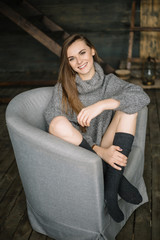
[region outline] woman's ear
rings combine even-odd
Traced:
[[[92,56],[96,55],[95,54],[95,50],[96,49],[92,48]]]

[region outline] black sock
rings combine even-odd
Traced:
[[[121,182],[119,188],[118,193],[122,199],[123,199],[127,202],[133,204],[140,204],[142,201],[143,200],[141,195],[136,187],[135,187],[123,176],[121,180]]]
[[[83,138],[82,141],[79,146],[84,148],[95,153],[95,152],[86,140]]]
[[[109,214],[116,222],[120,222],[125,219],[124,218],[123,212],[121,211],[118,205],[118,194],[119,184],[121,180],[122,176],[122,174],[118,172],[119,171],[113,168],[109,165],[108,164],[108,169],[106,175],[105,173],[104,182],[104,198],[105,198]]]
[[[105,199],[107,203],[108,211],[112,218],[117,222],[121,222],[124,218],[124,216],[118,205],[118,193],[120,188],[119,188],[123,175],[124,167],[120,167],[123,169],[121,170],[117,170],[109,165],[108,164],[108,168],[107,173],[105,177]],[[118,146],[123,149],[121,153],[122,153],[126,156],[128,156],[131,150],[131,148],[134,138],[134,136],[130,134],[118,132],[119,133],[116,133],[113,141],[113,145]]]
[[[118,205],[118,197],[117,193],[118,191],[119,190],[119,194],[123,199],[129,201],[127,202],[133,203],[137,201],[135,195],[140,195],[141,198],[141,196],[136,188],[128,182],[128,180],[122,175],[124,170],[124,168],[120,171],[113,168],[105,162],[102,159],[103,167],[106,172],[106,168],[108,169],[107,174],[104,181],[105,183],[105,189],[108,189],[107,192],[108,198],[107,207],[109,203],[109,202],[113,202],[116,204],[111,204],[109,208],[109,213],[115,221],[119,222],[123,220],[124,216]],[[95,153],[95,152],[84,138],[83,137],[82,141],[79,146],[84,148]],[[128,155],[129,154],[134,137],[133,136],[129,134],[129,135],[133,137],[129,137],[131,141],[129,141],[130,143],[130,147],[123,150],[123,154],[125,155],[128,151]],[[113,144],[118,146],[122,144],[118,142],[116,144],[116,140],[117,138],[119,139],[118,135],[120,134],[121,136],[121,133],[116,133],[115,138]],[[116,181],[115,182],[120,183],[121,181],[121,185],[120,184],[113,184],[112,188],[110,184],[112,181],[109,176],[109,175]],[[119,185],[120,185],[120,188],[118,189]],[[110,190],[108,190],[111,189],[111,193]],[[114,173],[116,172],[117,174]],[[127,189],[127,194],[126,192]]]
[[[142,203],[142,197],[139,192],[137,188],[135,187],[123,176],[120,183],[118,193],[122,199],[123,198],[126,201],[133,204],[139,204],[141,201]],[[121,132],[120,133],[116,133],[117,137],[117,140],[113,144],[118,146],[122,148],[123,150],[120,152],[122,153],[126,156],[128,157],[131,150],[132,144],[133,144],[134,136],[130,134]],[[124,172],[124,167],[123,170]]]
[[[115,221],[119,222],[123,220],[124,218],[124,216],[120,209],[119,210],[117,195],[119,185],[117,184],[112,184],[109,182],[113,182],[112,179],[112,178],[118,182],[120,181],[121,175],[118,170],[114,169],[118,174],[116,175],[110,171],[110,173],[109,175],[107,170],[107,175],[108,177],[104,179],[105,185],[106,190],[107,188],[107,204],[109,213]],[[95,153],[95,152],[84,138],[83,137],[82,141],[79,146],[91,151]],[[102,160],[103,166],[103,168],[106,169],[107,164],[103,161]],[[110,190],[111,187],[111,192]],[[114,204],[112,204],[113,203],[114,201]],[[108,178],[109,176],[109,180]],[[111,204],[110,203],[111,201]]]
[[[141,201],[142,203],[142,197],[139,192],[137,188],[136,188],[123,176],[122,175],[119,186],[118,193],[122,199],[123,198],[126,201],[133,204],[139,204]],[[126,156],[128,157],[131,150],[132,145],[134,138],[134,136],[130,134],[124,133],[116,133],[115,136],[115,140],[113,143],[113,144],[118,146],[122,148],[122,153]],[[124,167],[122,167],[122,172],[121,170],[122,174],[124,170]]]

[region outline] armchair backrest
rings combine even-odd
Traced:
[[[14,117],[23,119],[25,122],[40,129],[44,130],[46,129],[46,125],[43,114],[44,110],[46,107],[52,95],[53,89],[53,87],[41,87],[43,88],[38,88],[24,92],[16,96],[10,103],[7,108],[6,117],[13,118],[15,118]]]

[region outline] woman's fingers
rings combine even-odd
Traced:
[[[89,126],[92,119],[94,118],[102,112],[101,108],[99,108],[100,105],[96,103],[94,104],[82,109],[79,114],[78,113],[77,119],[80,125],[87,126]]]
[[[122,152],[122,149],[118,146],[112,145],[108,148],[103,148],[102,154],[104,155],[102,157],[104,161],[105,161],[114,168],[118,170],[120,170],[127,165],[127,158],[124,154],[120,153]]]
[[[91,121],[88,113],[83,109],[82,110],[78,115],[77,118],[79,124],[84,127],[85,126],[90,126],[90,121]]]
[[[125,167],[127,164],[127,157],[123,154],[121,153],[122,149],[118,146],[113,146],[114,150],[111,160],[112,167],[113,167],[118,170],[119,170],[123,169],[120,167]]]
[[[127,163],[127,157],[126,156],[122,154],[120,156],[120,154],[116,152],[113,157],[115,159],[120,163],[125,163],[123,164]]]
[[[112,160],[111,158],[110,164],[111,166],[119,170],[123,169],[121,168],[124,167],[128,164],[117,160],[113,158]]]
[[[83,116],[83,115],[78,119],[78,123],[82,126],[85,127],[83,126],[87,126],[88,122],[88,116],[86,115]]]
[[[116,164],[120,166],[125,167],[127,164],[127,160],[126,159],[122,159],[117,157],[118,158],[114,158],[113,160],[115,165]]]
[[[83,108],[80,113],[79,113],[77,117],[78,123],[82,126],[84,126],[85,122],[87,119],[87,117],[84,113]]]
[[[122,168],[121,167],[116,165],[117,164],[113,164],[113,166],[112,167],[118,170],[122,170]]]
[[[127,160],[127,157],[122,153],[120,152],[124,150],[122,149],[118,146],[114,146],[115,150],[116,150],[115,153],[116,157],[118,157],[118,159]]]

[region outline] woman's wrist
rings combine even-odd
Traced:
[[[92,148],[97,154],[100,158],[103,158],[103,148],[95,144],[92,146]]]
[[[105,99],[101,101],[102,103],[103,112],[105,110],[113,110],[119,107],[120,103],[118,100],[112,99]]]

